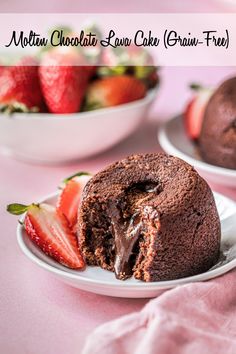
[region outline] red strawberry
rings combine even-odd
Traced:
[[[0,76],[2,74],[5,68],[5,67],[0,61]]]
[[[87,73],[89,79],[96,73],[96,65],[100,57],[101,49],[101,45],[93,46],[88,46],[80,47],[82,46],[73,47],[72,45],[64,46],[60,46],[60,38],[56,35],[55,37],[55,31],[63,31],[63,36],[66,41],[67,39],[72,40],[76,38],[80,41],[80,34],[73,31],[70,27],[64,26],[60,26],[60,28],[56,27],[51,28],[48,32],[50,37],[53,35],[53,47],[51,43],[46,46],[47,47],[42,48],[39,54],[41,58],[44,57],[46,52],[53,52],[53,55],[73,55],[71,56],[77,55],[77,57],[80,65],[83,65],[83,67]],[[85,36],[90,33],[96,34],[96,38],[101,38],[99,30],[93,25],[92,25],[84,29]]]
[[[44,54],[39,71],[41,84],[44,97],[49,111],[53,113],[72,113],[77,112],[80,110],[88,80],[88,73],[83,66],[77,66],[80,64],[84,63],[79,51],[74,50],[70,48],[64,52],[63,48],[52,50]]]
[[[45,204],[32,204],[28,206],[20,204],[11,204],[6,208],[9,212],[15,215],[19,215],[27,211],[24,221],[24,225],[26,232],[32,241],[46,254],[67,267],[74,269],[81,269],[85,267],[85,263],[82,255],[79,249],[76,236],[70,229],[67,221],[64,215],[60,214],[53,206]]]
[[[78,210],[82,195],[83,190],[86,184],[91,177],[91,175],[82,172],[73,176],[65,181],[65,185],[59,197],[57,205],[57,210],[64,215],[67,219],[71,228],[72,228],[76,225],[77,219]]]
[[[114,106],[134,101],[143,98],[146,94],[146,88],[144,84],[139,80],[131,76],[127,75],[122,75],[120,76],[108,77],[94,81],[89,87],[87,92],[85,105],[85,109],[90,110],[94,109]]]
[[[25,57],[18,62],[15,66],[1,67],[0,76],[0,102],[2,110],[15,111],[21,111],[38,110],[42,108],[43,102],[43,97],[41,91],[38,73],[38,69],[37,62],[34,58],[30,57]]]
[[[189,138],[193,140],[197,140],[200,134],[201,129],[204,116],[205,109],[211,95],[212,95],[213,91],[212,89],[203,87],[195,84],[190,87],[195,91],[195,95],[188,104],[184,113],[184,122],[186,131]]]

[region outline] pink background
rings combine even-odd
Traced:
[[[65,0],[35,1],[23,0],[19,1],[15,0],[1,0],[0,4],[1,12],[32,12],[30,13],[39,12],[66,12],[70,13],[77,12],[99,12],[103,13],[107,12],[110,13],[114,12],[123,13],[127,12],[140,13],[144,12],[148,13],[159,12],[213,12],[235,12],[235,6],[233,5],[233,1],[215,0],[164,0],[166,1],[158,0],[137,0],[125,1],[122,5],[122,1],[106,0],[95,0],[85,1]]]
[[[28,203],[54,191],[60,180],[78,170],[88,170],[94,172],[111,162],[132,152],[159,151],[156,139],[156,129],[159,122],[163,121],[180,112],[189,95],[188,84],[193,81],[198,81],[209,84],[216,84],[226,77],[235,73],[235,68],[162,68],[162,86],[153,109],[150,113],[149,122],[145,128],[141,129],[128,139],[104,154],[75,164],[61,167],[49,167],[25,164],[0,156],[0,193],[1,199],[0,222],[2,230],[0,240],[0,282],[1,286],[0,297],[0,352],[6,354],[79,354],[87,334],[98,325],[121,315],[135,311],[140,310],[147,301],[143,299],[120,299],[96,295],[77,290],[63,284],[33,264],[21,253],[17,244],[15,232],[17,219],[5,213],[5,205],[15,201]],[[186,1],[172,1],[159,2],[148,0],[144,1],[126,2],[126,6],[122,8],[120,2],[102,1],[95,1],[88,6],[83,1],[76,5],[74,1],[48,1],[43,8],[40,2],[28,4],[24,1],[8,1],[0,1],[1,12],[29,12],[48,11],[87,12],[92,11],[109,12],[152,12],[156,11],[169,12],[203,11],[214,12],[226,12],[236,8],[218,1]],[[226,194],[236,200],[236,190],[212,186],[216,190]]]

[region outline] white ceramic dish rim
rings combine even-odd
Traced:
[[[71,120],[78,119],[95,118],[101,116],[103,117],[105,112],[108,114],[112,114],[113,110],[121,112],[131,109],[135,106],[138,107],[148,103],[152,101],[155,97],[159,87],[155,87],[157,88],[150,89],[147,94],[144,98],[127,103],[111,107],[97,109],[92,111],[83,112],[69,113],[55,114],[46,112],[46,113],[30,113],[25,114],[21,113],[13,113],[9,118],[16,120],[40,120],[65,119],[66,117],[66,120],[71,119]],[[10,116],[4,115],[8,118]]]
[[[168,152],[174,155],[176,155],[185,160],[191,164],[197,166],[203,170],[210,173],[217,174],[222,176],[235,177],[236,179],[236,171],[234,170],[221,167],[209,164],[203,161],[196,159],[184,152],[180,150],[170,142],[167,132],[168,125],[174,120],[182,119],[182,115],[178,115],[168,121],[158,129],[158,139],[161,146],[164,150],[168,150]]]
[[[28,248],[23,239],[23,234],[24,230],[22,225],[19,223],[17,227],[17,240],[20,247],[23,253],[32,261],[38,265],[42,268],[58,276],[65,278],[69,280],[76,280],[82,283],[86,284],[101,285],[104,287],[110,287],[110,286],[118,288],[135,289],[140,289],[144,287],[150,290],[157,288],[163,289],[185,284],[189,282],[203,281],[206,280],[211,279],[227,272],[235,267],[236,267],[236,259],[231,260],[230,262],[220,267],[194,276],[177,279],[168,281],[150,282],[146,283],[141,281],[137,281],[137,283],[127,283],[122,281],[118,284],[116,283],[112,283],[108,280],[104,280],[85,278],[80,276],[80,274],[74,274],[70,273],[65,270],[59,269],[45,262],[39,258]],[[57,197],[59,192],[57,192],[46,196],[38,202],[44,202],[53,198]],[[218,193],[214,192],[214,194],[220,197],[226,198],[226,197]],[[21,223],[24,219],[24,215],[20,219]],[[227,198],[227,199],[234,203],[231,199]]]

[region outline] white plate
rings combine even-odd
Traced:
[[[203,161],[199,157],[196,152],[196,148],[191,140],[187,137],[182,120],[182,116],[178,116],[169,121],[163,125],[160,129],[158,133],[159,142],[164,151],[172,155],[177,156],[181,158],[187,162],[192,165],[204,176],[211,181],[215,183],[221,184],[225,186],[236,187],[236,170],[229,169],[216,166],[207,163]]]
[[[81,112],[72,114],[28,113],[16,113],[10,116],[4,114],[0,114],[0,151],[4,154],[8,155],[31,162],[40,163],[63,163],[87,157],[101,152],[113,146],[134,132],[147,116],[147,112],[157,93],[157,88],[149,91],[145,98],[129,103],[114,107],[96,110],[89,112]]]
[[[223,258],[213,269],[201,274],[186,278],[169,281],[154,282],[146,283],[133,278],[122,281],[116,279],[114,273],[102,269],[98,267],[87,266],[85,271],[78,271],[69,269],[56,262],[44,254],[40,249],[36,247],[28,237],[23,227],[19,223],[17,229],[17,237],[20,248],[27,257],[35,263],[55,276],[62,281],[75,287],[80,289],[99,294],[118,297],[135,298],[143,298],[154,297],[162,290],[174,287],[191,282],[202,281],[216,277],[228,271],[236,266],[236,203],[229,199],[219,194],[215,193],[215,197],[222,225],[222,241],[221,248],[226,259]],[[40,201],[56,205],[55,204],[58,194],[55,193]]]

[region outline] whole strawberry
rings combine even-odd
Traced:
[[[88,81],[88,73],[83,66],[79,66],[79,64],[84,64],[83,59],[78,51],[72,49],[64,51],[62,50],[51,50],[44,54],[39,71],[40,79],[42,90],[48,109],[52,113],[71,113],[78,112],[81,107]]]
[[[91,110],[95,109],[115,106],[127,103],[143,98],[146,94],[147,89],[143,82],[131,76],[127,75],[123,75],[119,76],[112,76],[97,80],[92,83],[89,87],[86,95],[85,104],[85,110]]]
[[[30,57],[25,57],[20,60],[17,64],[13,66],[1,67],[0,74],[0,107],[2,111],[7,111],[11,112],[18,111],[39,111],[43,106],[43,98],[40,85],[38,71],[38,63],[34,58]]]

